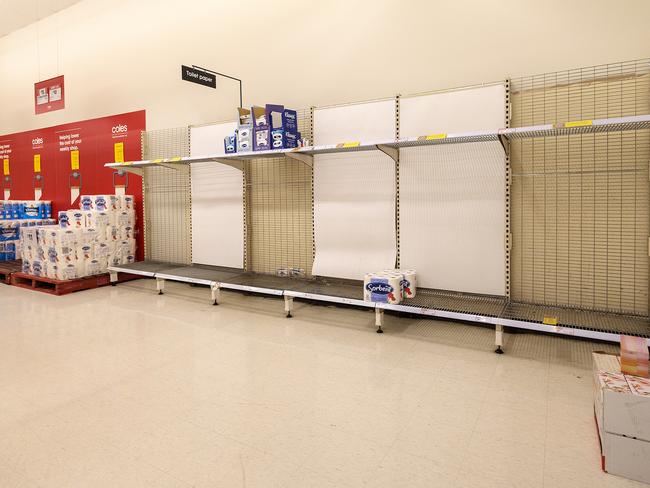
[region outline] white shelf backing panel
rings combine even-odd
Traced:
[[[400,162],[400,244],[401,268],[417,269],[419,286],[438,289],[493,295],[505,295],[505,171],[504,154],[499,141],[469,144],[437,146],[433,148],[413,148],[403,150]]]
[[[395,139],[396,125],[395,98],[385,100],[314,109],[314,145],[333,145],[353,141],[387,141]]]
[[[505,83],[500,83],[481,87],[434,93],[426,95],[414,96],[404,96],[400,98],[400,138],[423,136],[427,134],[460,133],[479,131],[491,131],[495,132],[506,127],[505,102]]]
[[[212,162],[202,162],[191,165],[192,203],[192,259],[194,263],[237,268],[243,268],[244,258],[244,231],[243,180],[242,171],[229,166]],[[233,133],[236,125],[232,122],[190,128],[190,155],[214,154],[222,150],[224,137]]]
[[[446,127],[459,131],[469,131],[477,142],[415,147],[402,146],[400,153],[400,267],[417,269],[419,285],[428,288],[492,295],[504,295],[506,291],[505,246],[506,225],[505,220],[506,205],[505,154],[496,134],[505,124],[505,86],[499,85],[406,98],[400,101],[400,135],[410,137],[420,134],[443,132]]]
[[[315,257],[313,269],[313,275],[353,279],[363,279],[364,273],[394,267],[396,258],[395,203],[395,165],[393,160],[382,152],[373,151],[315,155],[314,168],[314,213]],[[361,140],[394,141],[396,124],[395,99],[382,101],[318,109],[314,109],[314,140],[316,144],[335,144]]]

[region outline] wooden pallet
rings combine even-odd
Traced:
[[[11,284],[11,275],[16,272],[20,272],[22,268],[22,260],[14,260],[10,261],[0,261],[0,283]]]
[[[11,273],[11,285],[19,287],[38,291],[59,296],[79,291],[97,288],[111,284],[109,274],[107,273],[85,277],[77,279],[61,281],[45,277],[40,277],[27,274],[20,272]],[[125,273],[119,273],[117,283],[141,278],[141,276]]]

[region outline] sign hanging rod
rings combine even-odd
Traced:
[[[243,109],[243,99],[242,80],[233,76],[207,69],[196,65],[192,65],[193,68],[218,75],[238,82],[239,84],[239,93],[240,103],[239,107]]]

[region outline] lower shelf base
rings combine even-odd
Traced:
[[[539,305],[510,301],[504,297],[479,295],[465,293],[419,288],[415,298],[406,300],[398,305],[364,302],[362,281],[325,278],[308,278],[284,277],[246,272],[244,270],[203,265],[185,265],[145,261],[108,268],[115,277],[127,273],[157,279],[157,291],[162,295],[165,280],[205,285],[219,289],[231,289],[246,292],[295,298],[385,310],[389,311],[492,325],[498,328],[508,327],[615,342],[619,342],[621,334],[650,338],[650,317]],[[496,341],[496,354],[502,353],[501,343]],[[378,333],[384,332],[379,326]]]

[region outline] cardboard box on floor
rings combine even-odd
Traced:
[[[594,379],[595,394],[594,409],[601,446],[602,468],[606,472],[639,481],[650,483],[650,382],[644,378],[622,375],[619,356],[605,353],[593,353]]]

